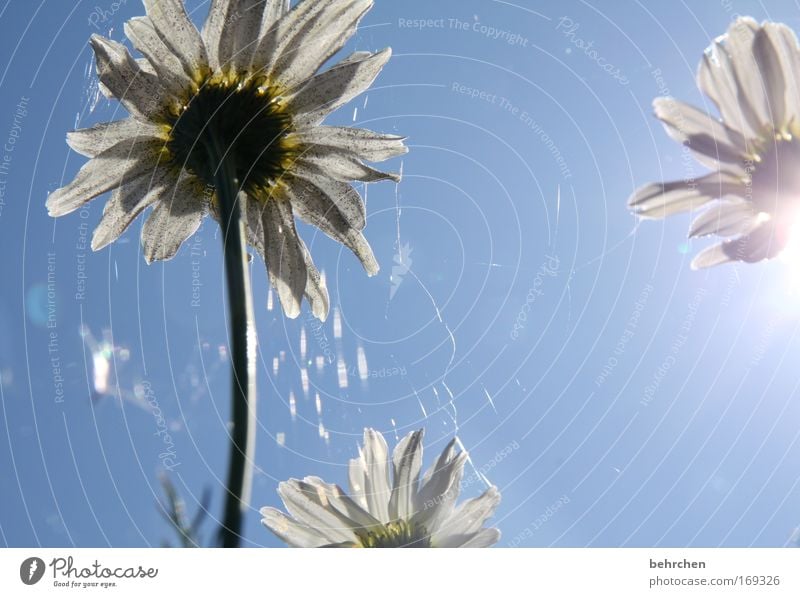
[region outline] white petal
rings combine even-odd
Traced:
[[[315,193],[326,197],[338,210],[349,226],[358,230],[363,230],[366,225],[366,208],[359,194],[350,184],[332,179],[328,176],[312,170],[299,168],[295,173],[297,178],[293,183],[304,192],[308,191],[308,185],[313,186],[319,192]],[[327,205],[325,211],[328,211]]]
[[[764,31],[771,41],[778,55],[785,85],[784,103],[785,107],[784,116],[781,126],[785,126],[790,122],[800,120],[800,52],[797,38],[792,30],[784,24],[768,22],[763,25]]]
[[[123,45],[95,34],[91,37],[90,42],[95,54],[98,77],[107,90],[114,98],[118,99],[129,112],[140,117],[148,118],[157,113],[167,98],[163,87],[157,77],[143,71]]]
[[[756,33],[760,28],[752,19],[744,18],[732,23],[726,35],[718,39],[708,48],[698,70],[697,78],[698,86],[717,106],[722,117],[728,125],[742,131],[747,138],[756,139],[763,135],[765,127],[772,123],[769,106],[769,99],[764,92],[765,81],[754,56],[754,42]]]
[[[227,36],[224,42],[221,43],[223,38],[222,34],[228,15],[229,6],[237,4],[237,0],[211,0],[210,10],[202,28],[201,35],[206,48],[210,67],[215,71],[220,69],[220,65],[226,63],[230,57],[230,42],[232,42],[231,36]],[[222,43],[228,44],[227,47],[222,46]]]
[[[389,180],[400,183],[401,177],[396,173],[386,173],[364,165],[354,154],[332,149],[319,149],[306,151],[298,160],[298,166],[315,171],[322,175],[341,182],[359,181],[368,182],[376,182],[384,180]]]
[[[446,446],[435,462],[428,468],[423,476],[421,484],[423,487],[429,483],[437,471],[444,469],[444,467],[454,459],[455,455],[455,447],[457,442],[454,437]]]
[[[787,230],[784,224],[772,222],[768,222],[755,229],[748,234],[705,249],[695,257],[690,266],[694,269],[700,269],[722,264],[728,262],[739,261],[751,263],[773,258],[779,254],[785,246],[788,236]]]
[[[462,548],[487,548],[497,543],[501,539],[501,534],[499,530],[495,528],[487,528],[489,529],[484,529],[475,534],[475,536],[471,538],[460,546]]]
[[[393,456],[394,479],[389,508],[389,515],[392,520],[398,519],[407,520],[415,513],[415,500],[417,492],[422,461],[422,442],[424,435],[424,430],[410,433],[399,442],[394,451]]]
[[[287,201],[273,198],[265,202],[262,221],[264,226],[266,259],[270,279],[278,294],[285,314],[290,318],[295,318],[300,315],[301,305],[307,281],[307,272],[304,256],[300,246],[290,205]]]
[[[298,237],[298,242],[304,258],[307,276],[304,292],[304,296],[308,302],[314,316],[323,321],[327,319],[330,303],[327,289],[302,239]],[[248,197],[245,203],[247,213],[248,235],[248,243],[255,248],[266,264],[267,262],[265,251],[265,238],[263,224],[264,202],[256,197]]]
[[[46,203],[50,216],[60,216],[72,212],[95,197],[115,188],[123,183],[152,172],[156,167],[163,142],[147,137],[138,137],[120,142],[99,154],[85,164],[79,171],[72,182],[50,194]]]
[[[336,543],[355,540],[352,528],[345,523],[340,515],[331,509],[324,507],[320,504],[318,491],[312,487],[295,479],[280,483],[278,492],[290,514],[299,522],[314,530],[326,539],[328,543]]]
[[[719,243],[703,250],[695,256],[691,263],[691,269],[698,270],[715,266],[730,262],[736,261],[725,252],[723,243]]]
[[[364,493],[368,506],[367,510],[375,517],[384,523],[390,522],[388,507],[391,494],[389,480],[389,467],[388,448],[385,440],[379,432],[369,428],[364,430],[364,444],[361,456],[365,472],[364,480],[365,484]]]
[[[741,134],[694,107],[674,99],[661,97],[654,100],[653,105],[656,117],[664,123],[665,129],[672,138],[690,148],[698,161],[710,168],[716,169],[719,161],[732,166],[745,174],[742,167],[743,155],[746,150],[746,141]]]
[[[375,275],[379,270],[379,266],[369,245],[361,231],[350,224],[330,197],[324,190],[302,179],[298,179],[288,187],[287,192],[293,207],[294,213],[304,221],[320,229],[331,238],[347,247],[358,257],[369,276]]]
[[[330,0],[323,2],[300,1],[290,10],[288,0],[283,7],[281,2],[274,2],[265,8],[265,13],[259,43],[256,47],[252,59],[252,69],[256,72],[262,72],[266,74],[272,74],[276,62],[295,37],[303,31],[305,27],[310,26],[319,19],[321,14],[329,3]]]
[[[145,259],[149,264],[156,260],[168,260],[176,255],[181,245],[194,234],[201,224],[207,208],[207,200],[203,197],[202,186],[192,175],[183,175],[177,182],[176,186],[165,189],[158,203],[147,219],[142,229],[141,238]]]
[[[420,492],[417,497],[418,502],[421,501],[425,504],[434,504],[416,515],[415,519],[420,521],[432,534],[436,533],[443,522],[451,517],[460,492],[464,468],[467,458],[467,453],[459,453],[446,467],[435,474],[430,481]]]
[[[290,0],[265,0],[265,6],[261,29],[259,37],[262,37],[266,34],[271,31],[276,22],[288,12],[290,8]]]
[[[328,1],[322,2],[300,1],[268,30],[264,30],[267,20],[262,28],[263,34],[259,44],[256,48],[253,58],[253,68],[257,71],[264,71],[264,74],[272,74],[275,63],[297,34],[301,33],[304,27],[311,26],[316,22],[329,3]],[[267,19],[271,18],[268,14]]]
[[[313,314],[316,318],[323,322],[326,320],[329,312],[330,303],[327,288],[322,279],[304,242],[298,238],[300,246],[304,256],[307,274],[307,279],[304,292]]]
[[[272,68],[273,78],[281,88],[291,90],[308,79],[334,54],[339,50],[354,33],[361,18],[372,6],[372,0],[331,0],[327,2],[304,2],[297,5],[281,23],[279,35],[284,36],[277,49],[278,56]]]
[[[254,247],[262,258],[266,261],[264,249],[265,244],[263,225],[263,202],[256,197],[245,195],[242,201],[242,195],[245,191],[240,191],[239,199],[240,205],[244,205],[246,213],[241,215],[246,216],[248,239],[248,244]]]
[[[143,0],[147,14],[162,40],[177,57],[190,77],[195,78],[208,66],[208,57],[200,34],[187,15],[182,0]]]
[[[748,126],[741,110],[738,100],[734,71],[729,67],[729,59],[718,42],[705,51],[697,73],[697,84],[704,94],[713,101],[727,125],[745,131],[746,135],[750,136],[754,133]]]
[[[89,128],[72,131],[67,134],[67,142],[71,148],[82,155],[89,157],[94,157],[122,141],[137,137],[153,137],[154,141],[162,138],[163,130],[156,125],[131,118],[127,118],[122,120],[100,123]]]
[[[455,503],[460,493],[460,484],[467,453],[454,454],[455,439],[445,449],[442,454],[423,477],[423,481],[417,496],[416,514],[414,519],[424,525],[433,535],[436,531],[440,523],[450,517]]]
[[[147,59],[155,72],[160,78],[163,84],[176,96],[185,92],[191,88],[192,82],[184,70],[181,63],[159,36],[148,17],[138,17],[129,20],[124,27],[126,36],[131,40],[133,44]]]
[[[691,223],[689,237],[699,237],[714,234],[725,236],[737,235],[749,232],[756,220],[756,213],[751,202],[747,201],[721,202],[708,208]]]
[[[276,49],[280,39],[279,28],[279,23],[274,23],[269,31],[262,35],[255,47],[251,59],[250,70],[254,73],[260,74],[265,76],[269,75],[276,56]]]
[[[231,60],[232,68],[238,72],[244,70],[249,67],[254,52],[258,44],[260,31],[264,12],[267,7],[264,0],[239,0],[239,5],[233,30],[233,44]]]
[[[265,507],[260,510],[262,517],[261,523],[265,526],[279,538],[291,547],[308,548],[313,548],[320,547],[328,543],[327,539],[316,532],[316,530],[301,524],[294,520],[288,517],[278,510],[270,507]]]
[[[328,507],[336,512],[353,528],[368,528],[380,524],[379,520],[374,517],[361,506],[343,492],[341,488],[336,485],[326,483],[318,477],[307,477],[303,479],[303,483],[314,488],[316,493],[305,492],[320,504]]]
[[[311,78],[306,85],[287,97],[287,109],[297,116],[295,120],[300,127],[319,123],[330,113],[367,89],[372,83],[391,56],[391,49],[387,48],[377,53],[361,59],[339,64]]]
[[[786,110],[785,98],[786,84],[781,59],[779,53],[766,29],[758,28],[753,43],[753,54],[760,73],[764,90],[768,120],[776,130],[781,129],[786,122],[785,118]]]
[[[157,167],[152,173],[138,178],[120,186],[113,192],[110,200],[106,203],[101,220],[94,231],[91,243],[92,250],[98,250],[117,240],[120,236],[140,213],[160,197],[166,189],[174,187],[177,180],[174,174],[167,168]]]
[[[758,25],[752,18],[744,17],[738,19],[731,24],[724,39],[723,47],[730,59],[730,64],[735,74],[738,100],[742,108],[744,115],[753,131],[760,132],[772,123],[769,110],[769,101],[765,93],[764,82],[754,51],[754,44],[756,33],[759,29]]]
[[[447,545],[447,536],[462,536],[477,533],[494,513],[502,498],[496,487],[491,487],[480,496],[466,501],[457,508],[449,519],[443,522],[433,539],[438,547],[456,547],[459,545]]]
[[[257,43],[265,5],[264,0],[212,0],[209,14],[201,33],[208,52],[211,67],[215,70],[229,67],[236,71],[250,65],[250,60]]]
[[[652,183],[638,188],[628,200],[628,205],[637,215],[647,218],[663,218],[680,212],[693,210],[715,199],[729,195],[743,197],[745,192],[745,188],[736,177],[723,172],[709,174],[698,179],[686,181],[676,181],[665,183]]]
[[[301,143],[314,147],[323,147],[351,152],[363,160],[377,162],[381,161],[407,153],[408,149],[404,144],[405,137],[378,133],[364,129],[341,127],[318,126],[295,132],[292,137]]]
[[[157,77],[157,73],[150,63],[146,58],[139,58],[135,60],[135,61],[141,70],[146,73],[150,74]]]
[[[365,511],[369,507],[364,493],[364,489],[366,484],[365,477],[366,473],[363,461],[359,455],[359,458],[350,459],[348,469],[348,478],[351,496]]]
[[[367,51],[355,51],[345,58],[339,62],[336,66],[342,66],[344,65],[362,61],[372,56],[372,53]]]

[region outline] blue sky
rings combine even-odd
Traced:
[[[328,119],[407,136],[410,153],[390,164],[404,173],[403,183],[369,185],[367,236],[383,269],[368,279],[354,257],[308,227],[301,230],[320,268],[325,270],[334,311],[321,327],[307,313],[288,321],[269,300],[265,269],[256,258],[252,272],[260,348],[257,466],[245,542],[253,547],[281,545],[259,524],[258,507],[278,504],[277,482],[313,474],[343,485],[364,426],[376,427],[393,440],[425,426],[428,461],[456,432],[472,456],[463,493],[472,496],[486,489],[480,472],[504,494],[494,522],[503,532],[500,546],[783,546],[800,522],[798,351],[796,265],[781,262],[692,272],[688,263],[706,241],[686,241],[689,217],[637,224],[625,202],[636,185],[684,177],[689,165],[652,115],[651,99],[667,93],[711,110],[694,85],[694,72],[704,49],[738,13],[800,26],[797,3],[786,1],[556,3],[461,0],[377,2],[344,52],[392,47],[395,54],[371,90]],[[148,546],[173,538],[155,507],[164,466],[193,512],[205,487],[212,489],[211,517],[219,515],[227,459],[226,426],[229,408],[224,276],[218,228],[209,220],[173,261],[147,266],[140,252],[138,220],[119,242],[95,254],[85,244],[102,211],[103,198],[56,222],[43,208],[47,194],[69,180],[84,161],[64,143],[67,130],[125,116],[120,105],[98,97],[88,39],[95,32],[121,40],[124,21],[144,13],[140,2],[6,2],[0,6],[0,140],[6,142],[0,220],[4,281],[0,295],[0,435],[0,541],[7,546]],[[207,1],[187,1],[197,24],[204,18]]]

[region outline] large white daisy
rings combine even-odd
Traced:
[[[786,247],[800,212],[800,171],[797,166],[800,155],[800,51],[795,33],[784,24],[767,22],[760,25],[752,18],[739,18],[705,52],[697,74],[697,85],[717,108],[721,119],[672,98],[659,98],[654,101],[655,114],[664,124],[669,136],[686,146],[700,163],[713,171],[697,179],[689,172],[684,180],[644,186],[635,191],[628,202],[635,214],[648,218],[661,218],[681,212],[706,208],[691,224],[689,237],[697,237],[715,234],[729,239],[700,252],[691,263],[696,269],[734,261],[754,262],[775,257]]]
[[[500,501],[500,494],[494,486],[478,497],[470,499],[456,507],[467,456],[465,452],[455,453],[456,439],[452,440],[434,463],[421,478],[423,431],[411,432],[398,443],[390,461],[386,441],[380,433],[368,428],[364,433],[364,446],[359,451],[359,457],[350,461],[349,470],[350,495],[346,494],[339,486],[326,483],[317,477],[307,477],[303,480],[291,479],[279,485],[279,494],[291,517],[272,507],[261,508],[262,523],[286,543],[294,547],[359,547],[378,548],[411,547],[489,547],[499,541],[500,533],[496,528],[483,528],[484,524],[493,514]]]
[[[316,316],[324,320],[329,310],[328,293],[303,241],[296,234],[295,215],[354,251],[370,276],[378,272],[378,265],[362,232],[366,223],[365,206],[350,181],[400,180],[398,175],[376,171],[363,161],[381,161],[406,152],[402,137],[358,129],[320,125],[326,116],[368,88],[392,54],[388,48],[376,53],[356,52],[323,72],[317,72],[349,39],[373,0],[302,0],[290,9],[289,0],[213,0],[202,33],[192,24],[181,0],[143,0],[148,15],[128,21],[124,32],[144,58],[134,59],[124,45],[97,35],[91,37],[102,92],[121,101],[131,117],[69,133],[68,142],[74,150],[90,158],[70,184],[50,194],[46,205],[52,216],[68,214],[98,195],[114,190],[91,240],[95,251],[113,242],[144,209],[154,206],[143,227],[141,237],[146,261],[169,259],[197,229],[207,212],[220,219],[214,181],[216,155],[232,163],[247,226],[248,241],[263,257],[286,314],[296,318],[304,295]]]

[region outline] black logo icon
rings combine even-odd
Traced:
[[[33,585],[39,582],[42,578],[45,572],[45,564],[43,560],[37,557],[30,557],[23,561],[20,567],[20,577],[23,583],[27,585]]]

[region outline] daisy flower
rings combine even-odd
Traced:
[[[379,548],[402,547],[488,547],[499,541],[500,533],[496,528],[483,528],[484,524],[493,514],[500,501],[500,492],[493,486],[480,496],[456,505],[467,456],[465,452],[455,453],[456,439],[452,440],[431,467],[420,479],[423,431],[411,432],[398,443],[390,461],[386,442],[380,432],[366,428],[360,456],[349,463],[350,495],[346,494],[339,486],[326,483],[317,477],[307,477],[303,480],[291,479],[279,485],[279,494],[291,517],[271,507],[261,508],[262,523],[282,540],[293,547],[358,547]]]
[[[693,260],[692,267],[698,269],[734,261],[755,262],[775,257],[787,247],[800,205],[800,176],[796,167],[800,156],[800,95],[797,78],[800,71],[800,50],[793,30],[780,23],[765,22],[760,25],[752,18],[739,18],[705,52],[697,73],[697,85],[719,110],[720,120],[699,109],[669,97],[654,100],[655,115],[663,122],[668,134],[687,148],[698,162],[712,170],[705,176],[641,187],[629,198],[629,206],[637,215],[647,218],[662,218],[678,213],[704,208],[690,226],[689,237],[716,235],[728,239],[700,252]]]
[[[353,251],[371,276],[379,267],[364,236],[365,207],[351,181],[399,180],[399,175],[378,171],[363,163],[382,161],[406,152],[402,137],[353,128],[321,125],[326,116],[368,88],[392,54],[388,48],[378,52],[356,52],[322,72],[317,72],[350,39],[363,15],[372,7],[372,0],[302,0],[290,9],[289,0],[212,0],[202,32],[195,28],[181,0],[143,0],[147,14],[125,23],[125,34],[143,58],[134,58],[124,45],[95,34],[91,37],[101,89],[107,97],[119,99],[131,117],[68,133],[68,143],[74,150],[90,158],[71,183],[50,194],[46,204],[51,216],[64,216],[106,191],[113,191],[91,241],[95,251],[116,240],[144,209],[153,208],[143,225],[141,240],[146,261],[170,259],[197,229],[206,214],[222,219],[214,176],[224,160],[237,187],[248,243],[262,255],[286,315],[297,318],[304,295],[318,319],[325,319],[329,309],[328,291],[295,227],[295,217],[314,226]]]

